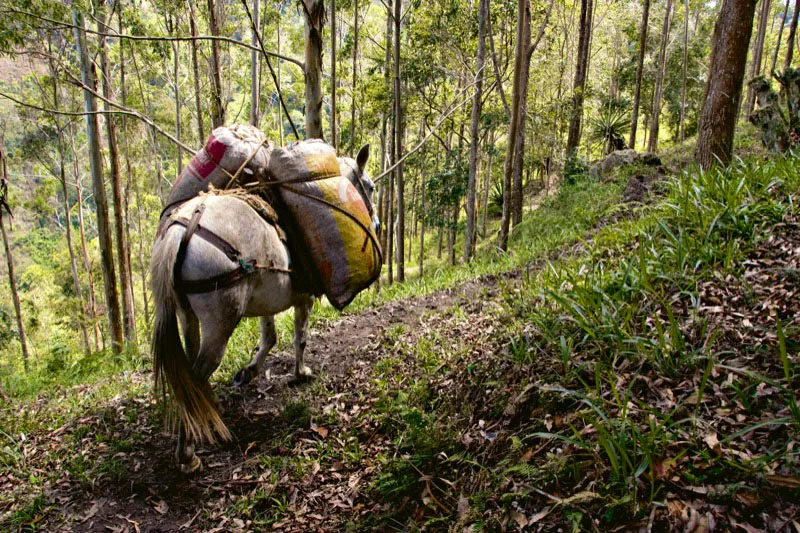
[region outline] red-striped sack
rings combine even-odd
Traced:
[[[230,186],[242,185],[250,181],[255,181],[256,170],[267,169],[273,147],[262,132],[253,126],[244,124],[237,124],[230,127],[220,127],[213,130],[205,146],[193,156],[174,184],[167,199],[168,206],[193,198],[200,192],[208,190],[211,185],[218,189],[225,189],[242,164],[249,160],[246,167],[253,171],[252,174],[241,172]]]

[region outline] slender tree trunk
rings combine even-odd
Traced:
[[[399,161],[403,156],[403,121],[401,91],[400,64],[400,46],[401,36],[400,31],[402,0],[395,0],[394,7],[394,96],[395,118],[394,124],[396,155],[395,161]],[[403,163],[401,163],[395,171],[397,180],[397,210],[398,214],[397,227],[397,277],[399,282],[405,282],[404,254],[405,236],[405,212]]]
[[[585,84],[588,65],[590,42],[592,26],[593,0],[581,0],[580,30],[578,51],[573,89],[570,124],[569,125],[567,145],[567,156],[573,158],[580,142]]]
[[[689,4],[689,0],[684,0],[684,22],[683,45],[682,81],[681,86],[681,104],[679,120],[679,139],[681,143],[685,140],[685,124],[686,104],[687,82],[688,54],[688,40]]]
[[[359,4],[358,0],[354,0],[354,39],[352,61],[351,107],[350,142],[350,153],[352,158],[357,151],[356,136],[356,117],[357,99],[356,92],[358,77],[357,63],[359,39]],[[398,0],[398,6],[401,2]]]
[[[761,8],[759,14],[759,20],[758,29],[751,62],[750,79],[754,78],[760,75],[762,70],[762,59],[765,39],[771,5],[771,0],[761,0]],[[746,119],[749,121],[753,109],[755,93],[753,88],[749,86],[747,100],[745,106],[745,111]]]
[[[777,59],[781,45],[782,35],[790,3],[791,0],[786,0],[786,2],[779,30],[778,36],[771,63],[771,67],[769,72],[770,76],[775,70],[777,62]]]
[[[258,50],[251,50],[251,98],[250,121],[251,125],[258,127],[259,121],[259,95],[260,91],[259,80],[259,76],[260,56]],[[256,29],[259,27],[260,7],[260,0],[253,0],[253,7],[252,14],[253,20],[251,38],[251,44],[254,48],[259,46],[258,38]]]
[[[192,62],[196,112],[199,144],[204,143],[206,139],[204,129],[200,87],[200,78],[197,41],[192,40],[191,44]],[[190,33],[193,38],[198,35],[194,11],[194,2],[190,0],[187,2],[189,9]]]
[[[388,203],[389,199],[388,188],[388,181],[384,181],[380,186],[380,199],[379,204],[380,208],[380,212],[379,216],[382,224],[380,235],[380,242],[382,251],[387,249],[387,228],[386,226],[388,214]],[[384,111],[382,114],[382,122],[380,138],[381,145],[380,160],[380,164],[381,172],[383,172],[389,167],[388,162],[388,144],[387,132],[388,112]],[[390,259],[384,254],[383,258],[384,264]]]
[[[136,323],[136,314],[134,278],[131,255],[132,242],[130,216],[130,201],[131,189],[136,180],[132,168],[130,156],[129,134],[127,116],[123,115],[121,119],[123,135],[123,151],[126,168],[126,182],[123,197],[123,209],[126,244],[126,255],[125,260],[127,264],[128,280],[132,293],[134,324]],[[119,54],[120,85],[122,101],[122,105],[127,107],[127,92],[125,62],[125,48],[124,43],[120,41]],[[117,9],[118,25],[120,33],[124,28],[121,9]],[[141,207],[137,205],[137,223],[141,233],[142,224]],[[149,324],[145,299],[145,323]],[[141,234],[139,240],[141,244]]]
[[[123,326],[125,340],[129,347],[136,344],[136,330],[133,295],[131,281],[128,246],[125,230],[121,172],[116,122],[113,114],[107,114],[105,120],[109,153],[110,164],[115,237],[119,269],[119,280],[122,298]],[[105,38],[101,37],[100,45],[102,74],[103,78],[103,94],[106,100],[103,107],[107,112],[113,110],[108,102],[114,100],[112,89],[107,46]],[[109,33],[105,20],[105,14],[101,14],[99,28],[102,33]],[[176,105],[179,100],[178,93],[177,67],[175,71]],[[178,165],[181,162],[180,149],[178,149]],[[179,135],[180,123],[176,123]],[[176,45],[175,51],[177,59],[177,43],[173,43]]]
[[[115,352],[121,351],[123,344],[122,323],[117,292],[117,283],[113,255],[113,245],[108,220],[108,207],[103,176],[103,167],[99,133],[99,122],[95,97],[89,90],[84,90],[84,105],[86,114],[87,135],[97,220],[98,238],[101,255],[101,264],[103,273],[105,294],[112,347]],[[83,84],[90,89],[97,86],[93,67],[90,61],[85,34],[83,15],[73,9],[73,23],[75,27],[75,39],[77,44]]]
[[[661,104],[663,88],[663,84],[666,68],[666,50],[669,39],[672,5],[672,0],[667,0],[662,30],[661,42],[658,63],[658,71],[655,86],[651,116],[650,129],[650,141],[647,148],[651,152],[656,152],[658,148],[659,130]]]
[[[176,41],[172,43],[173,51],[173,71],[174,87],[175,113],[175,137],[180,140],[182,132],[182,126],[181,122],[182,108],[179,81],[179,77],[180,71],[179,67],[180,61],[180,50],[179,43]],[[180,147],[176,147],[176,171],[175,175],[176,179],[180,175],[182,168],[182,151]],[[178,35],[178,26],[179,24],[177,16],[174,20],[174,31],[176,38]]]
[[[501,225],[498,244],[501,250],[506,251],[508,247],[508,240],[512,211],[512,185],[513,163],[515,155],[516,139],[518,135],[519,124],[520,92],[521,85],[520,81],[523,69],[522,64],[529,43],[524,40],[524,36],[529,34],[529,28],[526,33],[525,25],[530,23],[530,18],[527,14],[529,10],[529,2],[525,0],[518,0],[518,6],[516,32],[515,62],[512,87],[513,89],[506,157],[504,166],[503,183],[503,201]]]
[[[65,218],[65,229],[74,289],[79,306],[79,312],[78,321],[86,355],[91,354],[91,346],[86,324],[85,308],[72,238],[72,221],[66,177],[66,160],[63,142],[64,136],[63,126],[58,116],[54,115],[53,119],[56,125],[58,136],[59,174],[59,181],[62,189]],[[55,110],[59,112],[61,98],[58,90],[55,66],[51,58],[48,62],[52,84],[53,105]],[[51,52],[51,42],[48,38],[48,51]]]
[[[791,67],[795,44],[795,38],[798,22],[798,16],[800,16],[800,0],[796,0],[794,7],[793,15],[787,39],[787,49],[783,67],[784,72]]]
[[[696,158],[699,164],[706,169],[714,165],[718,159],[722,165],[728,165],[732,156],[733,140],[743,81],[756,1],[752,0],[724,0],[715,25],[709,71],[709,77],[706,88],[704,101],[699,122]]]
[[[19,338],[23,359],[24,368],[26,372],[29,370],[29,354],[21,308],[20,300],[17,288],[17,282],[14,267],[14,261],[5,224],[5,213],[12,214],[7,208],[7,185],[8,181],[6,157],[3,151],[2,140],[0,138],[0,164],[2,164],[2,184],[0,184],[0,229],[2,236],[7,264],[9,284],[12,295],[12,299],[16,316]]]
[[[77,201],[78,224],[81,252],[84,267],[87,271],[88,285],[88,303],[92,321],[94,336],[94,350],[100,350],[100,329],[97,310],[94,279],[86,241],[83,211],[83,196],[82,179],[78,167],[78,155],[75,146],[72,122],[68,121],[67,125],[69,134],[70,148],[72,154],[73,170],[73,175],[75,182]]]
[[[331,0],[331,145],[338,151],[337,120],[337,53],[337,31],[336,0]]]
[[[225,125],[225,108],[222,100],[221,65],[220,61],[219,42],[215,40],[211,40],[211,64],[210,68],[211,72],[212,91],[211,98],[211,109],[212,129]],[[216,0],[207,0],[209,32],[214,36],[219,36],[220,34],[217,17],[216,6]]]
[[[281,113],[281,106],[277,104],[276,109],[277,121],[279,133],[280,146],[283,146],[284,142],[284,130],[283,121]],[[278,54],[281,54],[281,29],[282,15],[279,8],[278,12],[277,35],[277,46]],[[281,87],[281,72],[282,60],[278,58],[276,70],[277,87]]]
[[[494,156],[494,130],[491,130],[489,140],[489,144],[492,148],[488,155],[485,172],[482,205],[481,235],[485,240],[486,234],[489,196],[491,185],[491,180],[492,164]]]
[[[529,85],[530,60],[532,51],[529,45],[531,38],[531,21],[530,4],[526,0],[525,14],[526,20],[523,28],[524,32],[523,41],[525,48],[525,54],[520,65],[521,69],[518,91],[519,97],[517,104],[517,132],[514,142],[514,153],[512,161],[512,181],[511,206],[512,226],[519,224],[522,218],[524,190],[523,192],[522,171],[524,163],[527,101],[528,97]]]
[[[650,0],[643,0],[643,12],[639,35],[639,43],[637,61],[636,80],[634,92],[634,98],[632,111],[631,128],[629,143],[630,148],[636,149],[636,138],[639,112],[644,58],[646,50],[646,42],[649,19]]]
[[[480,0],[478,7],[478,42],[476,68],[475,91],[473,97],[470,132],[471,140],[469,159],[469,170],[466,211],[467,215],[464,255],[464,261],[469,262],[472,258],[474,251],[476,232],[476,188],[478,168],[479,130],[480,123],[485,56],[486,21],[488,17],[489,5],[489,0]]]
[[[426,220],[426,192],[425,173],[423,172],[420,176],[420,206],[419,217],[420,221],[419,244],[419,277],[421,280],[424,276],[425,242]],[[420,137],[424,138],[426,134],[426,119],[423,117],[420,128]]]
[[[502,77],[500,66],[495,49],[493,33],[491,20],[491,16],[487,16],[487,22],[486,20],[488,37],[493,65],[497,82],[497,88],[504,110],[507,115],[512,114],[503,88]]]
[[[321,85],[323,64],[322,63],[322,52],[323,48],[322,33],[325,23],[325,9],[323,0],[302,0],[305,17],[305,108],[306,138],[316,138],[323,139],[324,135],[322,127],[322,94]]]

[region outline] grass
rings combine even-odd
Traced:
[[[440,528],[452,524],[498,529],[517,513],[529,518],[547,507],[551,523],[574,529],[641,523],[657,513],[663,530],[675,525],[663,511],[670,500],[696,498],[690,487],[706,489],[706,501],[733,507],[743,490],[775,503],[797,495],[777,493],[770,484],[775,475],[800,478],[800,463],[792,447],[800,428],[796,359],[800,333],[793,316],[748,316],[752,328],[727,320],[740,308],[756,309],[765,291],[746,275],[748,266],[779,230],[797,219],[796,195],[800,189],[800,159],[792,155],[770,160],[755,158],[703,173],[690,168],[660,184],[656,200],[638,208],[619,201],[629,177],[643,169],[627,168],[605,183],[578,175],[515,228],[510,254],[487,248],[469,265],[426,267],[426,277],[362,293],[347,312],[459,285],[476,277],[522,269],[521,280],[499,283],[499,307],[477,310],[466,303],[424,318],[425,328],[389,327],[374,348],[381,354],[363,382],[355,381],[346,399],[365,409],[322,412],[328,385],[323,382],[284,401],[276,438],[284,449],[308,446],[301,456],[263,455],[257,468],[270,472],[270,483],[306,483],[313,466],[358,472],[368,463],[365,493],[381,507],[368,518],[349,517],[354,528]],[[57,369],[53,374],[72,377],[11,388],[20,406],[37,393],[45,399],[36,412],[25,408],[0,412],[0,470],[28,471],[20,433],[58,428],[112,397],[145,396],[149,385],[123,361],[105,367],[89,361],[79,370]],[[291,507],[288,492],[274,487],[237,499],[232,509],[260,527],[282,522]],[[224,380],[250,357],[258,338],[257,321],[248,321],[236,332],[219,379]],[[127,466],[111,458],[96,463],[76,455],[66,466],[76,478],[123,479]],[[136,444],[113,435],[96,435],[114,452],[126,452]],[[318,305],[311,322],[322,323],[339,315],[327,305]],[[277,321],[282,346],[288,346],[291,315],[284,315]],[[75,394],[65,392],[67,384],[80,378],[96,382]],[[20,525],[44,511],[35,507],[18,510]],[[71,431],[76,446],[93,436],[79,425]],[[333,428],[330,439],[318,439],[317,426]],[[733,294],[737,298],[715,304],[713,298]]]

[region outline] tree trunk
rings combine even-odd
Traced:
[[[755,9],[756,0],[724,0],[715,25],[708,80],[698,128],[696,159],[704,169],[711,168],[719,158],[721,165],[726,165],[731,161],[734,133],[745,68]]]
[[[325,23],[325,15],[324,0],[302,0],[305,17],[305,120],[306,128],[305,135],[306,139],[315,138],[324,139],[324,134],[322,128],[322,92],[321,88],[322,72],[322,52],[323,48],[322,33]]]
[[[259,73],[260,55],[257,50],[251,50],[251,94],[250,121],[251,125],[258,127],[259,119],[259,95],[260,91],[259,80]],[[257,30],[259,26],[260,8],[260,0],[253,0],[253,7],[252,14],[253,20],[251,36],[251,45],[257,48],[259,45]]]
[[[359,5],[358,0],[354,0],[354,39],[352,61],[351,107],[350,143],[350,153],[353,158],[358,148],[356,142],[356,113],[357,103],[356,90],[358,77],[357,76],[357,67],[359,27]],[[401,3],[398,0],[398,5]]]
[[[682,73],[681,94],[681,104],[679,120],[679,139],[681,143],[685,140],[685,122],[686,104],[687,82],[688,52],[688,36],[689,6],[689,0],[684,0],[684,7],[685,11],[684,16],[683,53]]]
[[[130,154],[129,131],[127,127],[127,116],[123,115],[121,119],[123,135],[123,151],[126,168],[126,180],[123,198],[123,209],[126,244],[126,255],[125,260],[128,266],[128,280],[132,293],[134,324],[136,323],[136,314],[134,276],[131,257],[132,240],[131,235],[130,210],[130,197],[132,185],[138,189],[138,185],[134,185],[136,181],[132,168]],[[128,103],[125,65],[124,44],[120,41],[119,50],[119,64],[122,105],[126,107]],[[140,237],[139,241],[141,245],[142,224],[141,207],[137,205],[137,219]],[[120,33],[124,29],[121,9],[117,9],[118,25]],[[145,298],[145,324],[149,324],[149,317]],[[142,268],[143,277],[146,269]]]
[[[122,298],[123,326],[125,340],[129,347],[135,345],[136,339],[136,330],[133,295],[131,281],[128,246],[125,230],[120,159],[117,137],[117,129],[114,114],[107,114],[105,120],[110,164],[115,238],[119,269],[119,280]],[[105,38],[100,37],[101,66],[103,79],[103,95],[106,100],[103,107],[107,112],[112,110],[108,101],[114,101],[112,88],[107,46]],[[99,16],[99,28],[102,33],[109,33],[104,13]],[[179,100],[178,94],[177,65],[177,43],[174,43],[176,56],[175,73],[176,105]],[[180,148],[178,148],[178,165],[181,161]],[[175,124],[179,135],[180,121]],[[179,104],[177,108],[179,113]]]
[[[644,0],[643,5],[643,12],[639,35],[639,43],[637,61],[636,79],[634,93],[634,98],[632,111],[631,128],[629,143],[630,148],[635,148],[638,120],[643,72],[643,65],[646,48],[646,42],[649,19],[650,0]]]
[[[472,258],[474,252],[476,228],[476,188],[478,165],[479,131],[481,111],[483,76],[484,78],[486,24],[489,8],[489,0],[480,0],[478,7],[478,41],[476,70],[475,89],[472,108],[470,133],[471,139],[469,158],[469,175],[468,179],[466,213],[467,215],[464,254],[464,261],[469,262]]]
[[[72,238],[72,223],[66,177],[66,160],[63,142],[64,138],[64,131],[60,118],[55,114],[53,118],[56,125],[58,135],[59,181],[62,189],[65,218],[65,227],[67,244],[70,260],[70,265],[73,282],[73,286],[79,305],[79,313],[78,320],[85,351],[87,355],[91,353],[91,346],[87,329],[85,308]],[[53,105],[55,110],[59,112],[61,98],[58,90],[55,66],[52,57],[48,61],[52,86]],[[51,42],[48,38],[48,52],[51,52]]]
[[[494,130],[491,130],[488,144],[492,147],[492,151],[489,152],[486,164],[484,182],[482,205],[481,237],[485,239],[486,235],[489,196],[491,185],[491,178],[492,166],[494,155]]]
[[[400,44],[401,36],[400,31],[402,0],[395,0],[394,9],[394,99],[395,115],[394,126],[396,153],[395,161],[399,161],[403,156],[403,147],[402,143],[403,133],[403,122],[401,92],[400,63]],[[397,181],[397,211],[398,215],[397,226],[397,277],[399,282],[405,282],[404,254],[405,218],[404,185],[403,164],[401,163],[395,170]]]
[[[82,82],[88,89],[84,89],[84,106],[86,113],[86,122],[94,198],[96,209],[98,236],[104,282],[105,295],[112,347],[115,352],[120,352],[123,345],[122,323],[117,292],[117,283],[113,255],[113,246],[108,218],[108,206],[103,176],[103,165],[99,134],[99,121],[95,97],[90,90],[97,87],[94,69],[89,57],[84,26],[83,15],[73,10],[73,22],[81,69]]]
[[[19,295],[17,289],[17,282],[14,267],[14,261],[5,224],[4,209],[10,216],[10,211],[6,210],[7,202],[7,185],[8,181],[6,159],[1,142],[0,142],[0,164],[2,164],[2,184],[0,184],[0,229],[2,236],[7,264],[10,289],[12,294],[12,299],[15,311],[24,367],[26,373],[29,369],[29,354],[26,335],[21,311],[21,307]]]
[[[750,75],[750,79],[754,78],[760,75],[762,70],[762,59],[765,39],[771,5],[771,0],[761,0],[761,9],[759,15],[759,21],[757,35],[753,51]],[[745,110],[746,119],[749,121],[754,106],[755,94],[753,87],[749,87]]]
[[[658,147],[659,129],[662,94],[663,90],[663,84],[666,68],[666,51],[669,38],[670,25],[672,5],[672,0],[667,0],[662,30],[661,42],[658,63],[658,70],[654,92],[652,112],[651,111],[650,131],[648,149],[651,152],[656,152]]]
[[[524,164],[527,105],[529,86],[530,60],[534,47],[529,44],[531,39],[531,21],[530,4],[526,2],[524,31],[523,42],[526,49],[521,65],[522,70],[519,81],[519,95],[517,114],[517,134],[515,139],[514,154],[512,162],[512,191],[511,195],[512,211],[512,225],[515,226],[521,222],[523,210],[523,185],[522,172]],[[537,41],[541,38],[550,11],[548,10],[545,20],[540,31]],[[552,1],[550,7],[552,8]]]
[[[81,253],[84,266],[87,272],[88,282],[88,303],[93,325],[94,339],[94,350],[100,350],[100,331],[96,301],[94,279],[86,241],[83,211],[83,196],[82,179],[78,167],[78,155],[75,147],[73,126],[71,121],[67,122],[73,165],[73,175],[75,183],[77,198],[77,203],[78,223]]]
[[[568,133],[567,148],[567,157],[574,157],[575,153],[580,142],[585,84],[588,65],[589,52],[592,29],[593,0],[581,0],[580,31],[575,77],[573,87],[571,115]]]
[[[196,112],[198,132],[198,144],[204,143],[206,139],[204,129],[202,108],[201,103],[200,80],[197,41],[192,40],[191,44],[192,62]],[[196,37],[198,34],[194,12],[194,4],[191,0],[188,2],[189,10],[190,32],[192,37]]]
[[[782,17],[777,40],[773,54],[770,71],[769,72],[770,76],[774,72],[776,67],[778,54],[781,46],[782,35],[790,3],[790,0],[786,0],[784,11]]]
[[[512,214],[512,186],[513,164],[515,155],[516,141],[518,135],[521,100],[521,80],[523,68],[522,66],[529,42],[525,40],[525,35],[530,35],[530,27],[529,2],[525,0],[519,0],[518,5],[516,33],[515,61],[512,88],[512,99],[506,158],[504,166],[503,185],[503,201],[501,225],[498,244],[501,250],[506,251],[508,247],[508,239]]]
[[[336,13],[336,0],[331,0],[331,144],[338,153],[337,118],[337,63],[337,29],[336,24],[337,20]]]
[[[212,129],[225,125],[225,109],[222,99],[221,66],[218,40],[211,40],[211,64],[210,68],[211,72],[212,91],[211,98],[211,109]],[[209,32],[214,36],[220,36],[218,24],[215,0],[207,0]]]
[[[283,146],[284,142],[283,120],[281,113],[281,107],[279,104],[276,108],[277,121],[279,133],[279,138],[280,146]],[[282,16],[279,8],[278,12],[277,33],[277,46],[278,54],[281,54],[281,26]],[[281,72],[282,60],[278,58],[276,69],[277,88],[281,86]]]
[[[800,16],[800,0],[796,0],[794,8],[792,20],[787,38],[787,49],[783,67],[784,73],[791,66],[795,44],[795,38],[798,22],[798,16]]]
[[[126,234],[128,246],[128,260],[131,288],[134,284],[131,254],[131,249],[133,245],[128,218],[130,211],[129,207],[130,191],[132,185],[136,201],[136,220],[138,231],[138,257],[141,276],[142,303],[143,307],[145,324],[150,324],[147,279],[147,266],[144,259],[143,242],[143,227],[142,201],[139,183],[133,173],[130,160],[128,131],[126,125],[126,118],[123,114],[122,121],[125,136],[124,150],[128,182],[126,186],[125,202],[126,220]],[[127,107],[127,93],[124,46],[124,42],[120,41],[120,80],[122,99],[122,105]],[[200,142],[203,143],[202,126],[202,117],[200,113],[199,90],[196,56],[196,42],[192,41],[193,56],[195,71],[195,87],[198,92],[196,104],[197,102],[198,123],[200,127]],[[120,32],[123,32],[123,24],[121,10],[117,10]]]

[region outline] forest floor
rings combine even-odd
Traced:
[[[798,192],[800,161],[792,158],[769,165],[758,164],[734,172],[685,177],[667,184],[638,171],[619,177],[615,205],[592,219],[582,235],[517,268],[463,282],[456,287],[386,303],[318,325],[308,341],[307,362],[318,376],[310,383],[293,383],[293,354],[283,350],[268,359],[264,373],[242,390],[222,381],[215,386],[234,441],[200,447],[204,470],[191,478],[180,474],[173,459],[174,438],[163,432],[163,410],[149,397],[149,372],[130,371],[108,383],[74,387],[63,395],[63,407],[43,399],[4,414],[18,417],[0,457],[0,525],[19,529],[85,531],[184,531],[499,530],[800,530],[800,468],[796,451],[800,413],[793,389],[800,380],[796,358],[800,341],[800,231],[794,198]],[[585,206],[585,196],[571,198],[568,186],[551,204]]]

